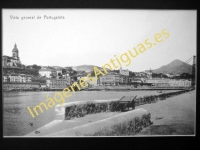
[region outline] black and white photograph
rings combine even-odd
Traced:
[[[35,138],[42,137],[135,137],[196,136],[196,91],[197,71],[196,67],[197,57],[197,10],[139,9],[71,9],[67,8],[63,9],[22,9],[3,8],[2,13],[2,91],[3,138],[14,137]]]

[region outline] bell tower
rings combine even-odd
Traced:
[[[13,57],[19,60],[19,52],[17,48],[17,45],[15,44],[13,49],[12,52],[12,57]]]

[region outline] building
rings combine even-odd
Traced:
[[[170,79],[149,79],[145,80],[147,82],[145,83],[150,83],[156,85],[154,86],[169,87],[184,87],[191,86],[191,81],[187,80],[178,80],[172,79],[174,80]]]
[[[5,82],[3,85],[3,89],[35,89],[36,87],[36,89],[40,87],[40,84],[36,82]]]
[[[47,87],[49,87],[51,89],[63,89],[68,87],[69,86],[70,86],[67,80],[65,79],[47,79]]]
[[[120,81],[120,75],[118,73],[114,72],[109,72],[107,75],[99,77],[99,84],[102,85],[119,85]]]
[[[19,55],[19,51],[16,44],[15,44],[13,49],[12,52],[12,57],[4,55],[3,57],[2,64],[4,68],[23,68],[23,64],[22,66]]]
[[[80,77],[78,80],[84,79],[81,81],[84,82],[85,80],[85,83],[83,83],[83,87],[84,86],[88,85],[88,87],[95,86],[99,85],[98,84],[98,79],[97,81],[95,76],[91,76],[90,78],[94,78],[94,82],[91,84],[90,84],[92,81],[92,79],[88,79],[87,76],[83,76],[85,77]],[[78,81],[78,83],[79,83],[79,82]]]
[[[20,74],[20,82],[26,82],[26,75],[24,74]]]
[[[32,76],[30,75],[16,73],[11,73],[10,75],[6,74],[3,74],[3,80],[4,78],[3,82],[32,82]]]
[[[3,82],[9,82],[9,75],[7,74],[3,74]]]
[[[26,79],[25,83],[26,82],[32,82],[32,76],[30,75],[25,75]]]
[[[92,86],[97,86],[97,81],[95,76],[92,77],[91,75],[90,78],[94,78],[94,80],[93,84],[88,84],[93,80],[88,79],[87,74],[88,76],[88,73],[84,71],[77,71],[76,77],[77,79],[78,84],[80,79],[81,81],[81,79],[85,80],[85,86],[83,82],[83,84],[85,87],[87,83],[89,87]]]
[[[45,77],[50,78],[51,73],[55,72],[54,71],[54,70],[48,67],[49,68],[42,68],[39,70],[39,74],[42,76],[47,76]]]
[[[13,73],[9,75],[9,82],[20,82],[21,80],[20,74],[16,73]]]
[[[147,78],[152,79],[152,75],[153,73],[150,67],[150,70],[145,70],[145,71]]]
[[[127,85],[129,81],[129,77],[125,75],[120,75],[119,77],[120,79],[120,83],[119,81],[120,84]]]
[[[39,77],[41,78],[37,77],[33,77],[35,78],[32,78],[32,82],[37,82],[41,84],[39,85],[45,85],[46,87],[47,83],[47,79],[49,78],[45,77]]]
[[[165,74],[167,77],[172,78],[173,76],[173,74]]]
[[[147,78],[147,73],[145,72],[135,72],[135,76],[138,78]]]
[[[128,69],[126,70],[122,70],[122,67],[120,67],[119,73],[120,75],[124,75],[128,76],[129,74],[129,70]]]
[[[32,82],[32,76],[30,75],[24,74],[20,74],[20,78],[21,76],[20,81],[21,82]]]
[[[58,78],[59,74],[62,76],[62,68],[56,68],[55,70]]]

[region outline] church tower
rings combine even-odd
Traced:
[[[119,71],[120,75],[122,71],[122,66],[121,66]]]
[[[13,49],[12,52],[12,57],[13,57],[19,60],[19,52],[17,48],[17,45],[15,44]]]

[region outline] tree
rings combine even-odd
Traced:
[[[72,76],[78,73],[74,70],[74,71],[70,73],[70,76]]]
[[[66,69],[62,69],[62,73],[63,75],[66,74]]]
[[[192,77],[193,76],[188,73],[182,73],[180,76],[181,79],[191,79]]]
[[[34,64],[32,66],[33,69],[40,70],[41,68],[41,66],[36,66],[38,65]]]
[[[51,78],[56,78],[57,76],[56,72],[52,72],[50,75]]]
[[[168,76],[166,75],[162,75],[163,78],[168,78]]]
[[[61,78],[62,78],[62,74],[60,73],[58,73],[58,77]]]
[[[134,72],[130,71],[129,74],[130,77],[135,77],[136,76]]]

